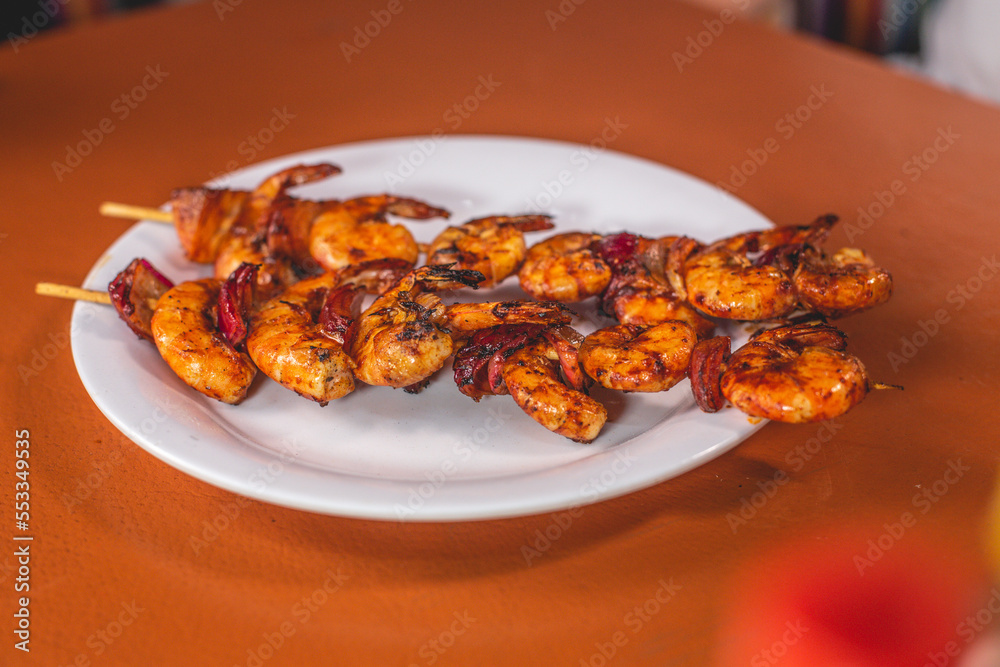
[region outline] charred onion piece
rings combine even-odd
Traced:
[[[329,291],[319,314],[318,322],[324,335],[340,343],[344,343],[346,334],[350,326],[360,313],[360,299],[364,294],[364,289],[361,285],[345,284]]]
[[[234,348],[242,352],[246,351],[246,339],[248,332],[248,322],[253,305],[255,288],[259,266],[254,264],[242,263],[221,286],[218,302],[218,323],[219,331]]]
[[[721,389],[721,378],[727,360],[730,355],[731,339],[727,336],[718,336],[697,343],[692,350],[689,371],[689,375],[692,391],[697,405],[704,412],[713,413],[718,411],[727,403]]]
[[[454,378],[460,392],[478,402],[484,395],[507,394],[502,378],[503,361],[513,353],[542,334],[545,328],[542,324],[513,324],[501,325],[478,331],[473,335],[463,348],[456,353],[453,362]]]
[[[152,341],[153,339],[150,323],[156,301],[174,285],[144,258],[136,258],[112,280],[108,287],[108,292],[112,302],[122,320],[140,337]]]

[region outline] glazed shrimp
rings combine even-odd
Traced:
[[[542,338],[517,350],[504,361],[502,367],[502,378],[507,390],[519,407],[534,420],[549,430],[578,442],[586,443],[594,440],[602,429],[607,419],[607,410],[602,404],[583,393],[568,386],[560,379],[556,352],[549,341]]]
[[[234,230],[255,227],[258,219],[274,200],[283,194],[288,187],[316,181],[340,173],[340,168],[327,162],[313,165],[297,165],[279,172],[266,179],[253,191],[213,188],[201,186],[175,189],[171,194],[171,209],[176,231],[187,258],[192,261],[203,263],[211,263],[215,261],[221,247],[227,243]],[[217,274],[220,279],[228,276],[231,271]]]
[[[677,293],[667,277],[666,261],[667,249],[673,245],[677,237],[665,237],[658,239],[651,239],[627,233],[608,235],[593,245],[599,256],[612,267],[613,276],[601,299],[602,308],[606,314],[616,318],[621,324],[644,326],[651,326],[673,320],[681,320],[692,326],[699,338],[710,336],[714,328],[714,324],[698,313]]]
[[[341,173],[339,167],[325,163],[317,165],[297,165],[281,171],[264,180],[250,195],[239,216],[229,228],[225,237],[218,246],[214,264],[215,277],[225,279],[244,263],[261,266],[257,276],[258,285],[273,292],[297,281],[299,276],[289,257],[274,255],[268,245],[268,233],[272,217],[272,209],[276,202],[298,201],[286,194],[288,188],[313,182]],[[335,202],[324,202],[329,206]]]
[[[871,382],[864,366],[858,358],[845,352],[847,335],[833,327],[823,324],[802,325],[793,324],[759,332],[745,345],[733,353],[725,363],[720,382],[721,392],[733,405],[748,415],[789,423],[800,423],[826,420],[843,414],[864,399],[870,389],[887,387]]]
[[[178,284],[161,296],[156,305],[150,324],[154,342],[161,355],[173,371],[187,384],[207,396],[229,404],[238,404],[244,399],[256,373],[256,369],[248,355],[233,348],[219,331],[216,322],[216,313],[221,283],[218,279],[208,278]]]
[[[449,226],[436,237],[429,246],[427,252],[429,265],[451,265],[456,269],[475,270],[485,275],[480,287],[492,287],[518,270],[524,261],[527,251],[523,232],[545,230],[554,228],[549,215],[522,215],[518,216],[492,216],[469,221],[460,226]]]
[[[683,265],[683,281],[685,285],[687,301],[699,311],[710,316],[727,319],[758,321],[782,318],[796,309],[797,295],[789,270],[781,266],[753,261],[748,255],[760,252],[766,254],[778,247],[804,243],[817,243],[825,237],[836,220],[834,216],[823,216],[810,225],[781,227],[737,235],[695,250]]]
[[[598,234],[571,232],[556,235],[536,244],[529,249],[519,273],[519,279],[522,289],[536,299],[557,301],[565,303],[581,301],[600,294],[606,289],[612,277],[611,267],[594,252],[591,245],[602,237]]]
[[[887,271],[875,265],[863,251],[855,248],[843,248],[829,257],[814,248],[806,248],[800,257],[798,266],[792,277],[800,305],[803,309],[833,318],[837,318],[865,310],[888,301],[892,293],[892,277]]]
[[[549,323],[562,324],[570,321],[571,315],[561,304],[528,302],[462,303],[447,307],[434,292],[467,287],[477,287],[483,276],[477,272],[457,270],[442,266],[425,266],[411,272],[369,306],[348,332],[351,355],[356,365],[355,376],[368,384],[397,387],[415,387],[439,370],[455,350],[455,340],[478,329],[505,323]]]
[[[447,218],[450,214],[445,209],[436,208],[418,200],[388,195],[376,195],[356,198],[342,202],[340,206],[324,212],[312,222],[309,235],[309,251],[313,258],[327,271],[335,271],[359,262],[387,258],[396,258],[415,264],[419,256],[419,247],[412,235],[404,226],[387,222],[386,215],[391,214],[411,219],[422,220],[438,217]]]
[[[379,292],[400,277],[409,269],[405,262],[389,260],[339,273],[328,273],[298,282],[261,306],[253,316],[246,344],[248,353],[261,372],[291,390],[322,405],[351,393],[354,389],[353,361],[343,348],[345,330],[355,315],[353,308],[356,296],[363,290]]]
[[[586,373],[606,388],[622,391],[645,392],[658,392],[667,390],[686,377],[692,349],[696,341],[696,335],[692,327],[682,321],[670,321],[651,327],[643,327],[632,325],[618,325],[593,332],[585,338],[579,350],[579,361]]]

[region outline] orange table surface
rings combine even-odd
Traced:
[[[4,421],[0,574],[3,664],[226,665],[480,665],[707,665],[733,637],[725,619],[752,612],[758,601],[730,594],[773,548],[792,543],[819,544],[862,555],[908,512],[916,519],[899,541],[943,545],[971,577],[988,569],[988,521],[997,468],[1000,323],[996,254],[1000,240],[1000,114],[996,108],[901,75],[872,59],[831,45],[673,3],[523,2],[260,3],[219,0],[139,12],[14,41],[0,55],[0,248],[5,342],[0,410]],[[827,211],[844,217],[828,246],[859,245],[892,271],[897,289],[889,304],[839,323],[875,379],[906,386],[903,392],[876,392],[830,428],[769,424],[733,450],[690,472],[633,494],[585,507],[556,532],[557,513],[478,522],[405,523],[324,516],[239,498],[174,470],[128,440],[98,411],[77,377],[68,343],[71,303],[33,295],[36,281],[76,284],[128,224],[98,215],[102,200],[158,205],[175,186],[198,183],[236,167],[306,149],[361,140],[445,132],[528,136],[587,143],[599,136],[608,118],[624,128],[609,146],[720,183],[778,224],[804,223]],[[17,432],[30,432],[30,589],[20,591],[15,515]],[[19,597],[30,599],[30,653],[16,649]],[[466,118],[451,114],[486,78],[497,85]],[[278,111],[289,120],[267,143],[246,144]],[[920,500],[958,462],[942,494]],[[78,161],[66,153],[83,142],[92,146]],[[217,534],[205,530],[218,516],[229,516]],[[540,546],[539,556],[526,559],[524,546]]]

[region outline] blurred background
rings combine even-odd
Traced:
[[[995,103],[1000,102],[1000,44],[994,34],[1000,26],[1000,3],[996,0],[675,0],[697,5],[711,12],[733,11],[747,19],[814,36],[883,58],[889,63],[948,87]],[[63,28],[86,21],[101,20],[122,12],[139,10],[161,4],[209,0],[4,0],[0,9],[0,21],[8,48],[18,49],[19,38],[29,38],[40,32]]]

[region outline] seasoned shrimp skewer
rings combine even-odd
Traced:
[[[713,387],[701,388],[695,385],[718,382],[718,392],[739,409],[749,415],[788,423],[800,423],[826,420],[843,414],[861,401],[871,389],[891,387],[871,382],[864,366],[858,358],[846,352],[846,334],[827,324],[790,324],[759,332],[745,345],[725,359],[728,341],[713,346],[708,355],[710,361],[702,368],[717,368],[722,373],[714,375],[692,368],[691,377],[696,396],[711,396],[716,393]],[[697,352],[692,358],[697,364],[699,356]]]
[[[639,392],[658,392],[668,390],[687,376],[691,352],[696,341],[695,331],[686,323],[679,321],[669,321],[650,327],[622,324],[593,332],[585,338],[579,350],[579,362],[589,376],[608,389]]]
[[[442,367],[455,350],[455,339],[470,334],[475,330],[504,323],[539,323],[566,324],[572,315],[558,303],[508,302],[445,305],[434,292],[465,287],[477,287],[483,276],[477,272],[454,270],[444,266],[424,266],[411,272],[369,306],[348,332],[351,355],[356,364],[355,377],[369,384],[396,387],[410,387],[418,385]]]
[[[549,215],[522,215],[518,216],[492,216],[469,221],[460,226],[449,226],[432,241],[427,251],[429,265],[451,265],[458,270],[475,270],[485,275],[480,287],[490,287],[499,283],[519,269],[528,253],[524,238],[524,232],[546,230],[554,228]]]
[[[207,278],[178,284],[165,293],[157,303],[150,322],[154,343],[163,358],[174,372],[187,384],[207,396],[229,404],[238,404],[244,399],[257,371],[248,355],[236,350],[219,331],[216,321],[217,307],[222,281],[214,278]]]
[[[322,405],[346,395],[354,390],[353,361],[343,348],[345,330],[357,314],[353,312],[355,296],[363,290],[381,292],[409,270],[409,265],[400,260],[383,260],[336,273],[327,273],[300,281],[264,304],[253,315],[247,345],[248,354],[261,372],[291,390]]]
[[[530,247],[519,273],[519,279],[522,289],[537,300],[552,300],[566,303],[582,301],[590,297],[599,295],[607,288],[612,276],[611,267],[593,250],[592,245],[601,238],[599,234],[573,232],[555,235]]]
[[[819,241],[825,238],[837,218],[831,216],[823,216],[810,225],[778,227],[773,229],[749,232],[718,241],[706,247],[692,247],[692,255],[684,260],[680,271],[685,285],[687,301],[702,313],[719,318],[756,321],[779,319],[793,312],[797,306],[797,295],[788,269],[770,264],[754,262],[748,255],[760,252],[766,255],[779,247]],[[682,244],[690,239],[681,238],[675,243]]]
[[[371,260],[392,258],[405,260],[413,266],[419,257],[419,247],[412,235],[404,226],[390,223],[386,220],[387,213],[415,220],[424,220],[437,217],[448,218],[449,212],[414,199],[400,197],[387,194],[354,198],[343,202],[338,206],[326,211],[313,220],[309,233],[309,250],[313,258],[327,271],[336,271],[352,264]]]

